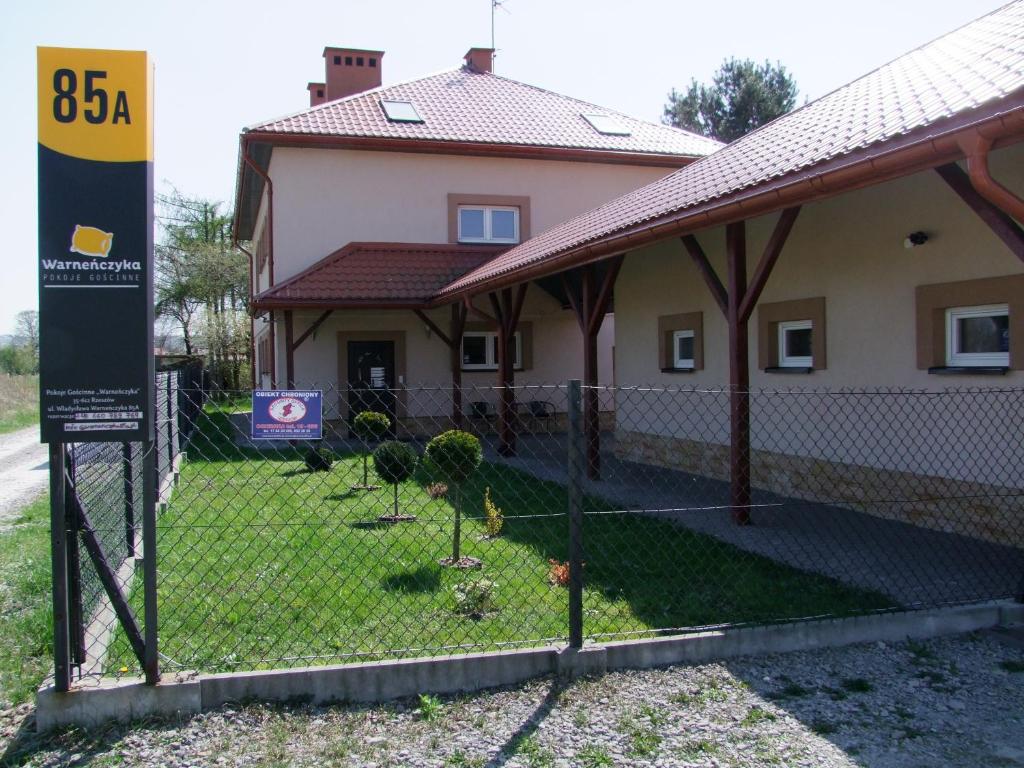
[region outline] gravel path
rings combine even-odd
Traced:
[[[39,443],[39,427],[32,427],[0,436],[0,530],[6,525],[17,510],[40,494],[46,487],[49,480],[47,446]]]
[[[182,722],[154,722],[87,735],[72,731],[47,740],[30,735],[30,719],[17,736],[17,714],[9,713],[1,738],[14,739],[3,758],[29,766],[361,766],[560,768],[619,766],[878,766],[897,768],[945,766],[1024,766],[1024,650],[978,633],[919,644],[879,644],[743,659],[717,664],[623,673],[561,685],[551,679],[465,697],[400,702],[378,707],[242,706],[225,708]]]

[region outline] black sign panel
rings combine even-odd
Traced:
[[[41,48],[39,52],[39,253],[41,436],[44,442],[139,441],[152,439],[154,371],[153,348],[153,195],[149,68],[145,53]]]

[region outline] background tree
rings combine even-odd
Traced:
[[[25,347],[32,358],[38,362],[39,342],[39,321],[38,312],[34,310],[26,310],[18,313],[15,319],[15,333],[21,345]]]
[[[780,63],[773,65],[767,61],[760,65],[749,59],[740,60],[732,58],[724,61],[713,77],[710,85],[700,84],[694,78],[684,94],[673,89],[669,94],[663,117],[665,123],[728,143],[792,110],[796,104],[798,93],[797,83]]]
[[[221,204],[200,198],[189,198],[172,188],[171,193],[156,196],[160,208],[161,242],[156,249],[156,308],[159,316],[173,320],[181,329],[186,355],[204,353],[215,382],[223,388],[240,389],[251,351],[250,325],[248,321],[248,264],[245,255],[233,245],[231,227],[232,213],[221,209]]]
[[[15,320],[15,334],[9,343],[0,348],[0,373],[11,375],[34,374],[38,372],[39,357],[38,312],[31,309],[17,313]]]

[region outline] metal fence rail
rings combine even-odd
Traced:
[[[324,392],[324,439],[318,443],[251,440],[248,392],[221,392],[209,399],[192,379],[179,379],[163,415],[162,508],[156,526],[160,658],[163,669],[232,670],[277,667],[664,634],[711,626],[740,625],[940,606],[1020,596],[1024,582],[1024,452],[1018,430],[1024,419],[1024,390],[1015,388],[941,391],[751,391],[750,503],[737,515],[730,484],[729,390],[581,387],[578,383],[517,386],[510,411],[502,408],[507,390],[491,387],[414,387],[358,391],[301,385]],[[119,553],[127,543],[125,485],[111,455],[93,464],[96,475],[121,481],[85,483],[102,501],[86,501],[106,523],[101,538]],[[428,441],[451,428],[465,430],[481,440],[483,463],[462,482],[453,482],[425,457]],[[406,477],[377,472],[373,455],[384,441],[400,441],[416,463]],[[138,668],[126,632],[109,636],[100,671]],[[353,417],[365,408],[387,414],[391,432],[378,440],[354,432]],[[138,616],[144,611],[138,579],[124,585]]]

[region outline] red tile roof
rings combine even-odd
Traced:
[[[311,307],[335,308],[375,306],[396,306],[401,307],[425,305],[439,289],[493,257],[496,249],[489,247],[437,244],[385,243],[357,243],[351,243],[256,297],[255,306],[260,309]]]
[[[905,55],[657,181],[563,223],[510,250],[443,289],[442,295],[463,291],[484,282],[511,279],[513,274],[616,236],[688,216],[693,209],[701,212],[728,204],[790,178],[805,178],[821,167],[834,168],[836,161],[863,150],[871,150],[946,120],[1020,94],[1024,84],[1024,0],[1018,0]]]
[[[680,129],[640,120],[604,108],[490,73],[478,72],[465,67],[398,84],[382,87],[323,104],[286,117],[250,126],[246,131],[269,134],[400,139],[615,151],[701,157],[720,147],[720,143]],[[423,123],[391,122],[385,117],[380,100],[412,101]],[[629,128],[631,136],[615,136],[599,133],[582,116],[583,112],[612,115]]]

